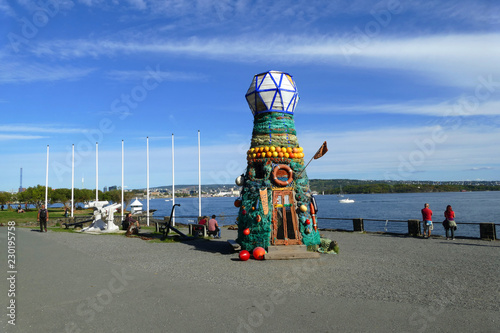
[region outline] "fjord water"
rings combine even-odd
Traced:
[[[486,191],[484,192],[456,192],[367,194],[345,195],[345,198],[355,199],[354,203],[343,204],[338,202],[340,198],[335,195],[320,195],[316,196],[318,207],[318,228],[327,228],[352,230],[352,218],[395,220],[421,219],[421,210],[425,203],[429,203],[433,213],[434,229],[433,234],[444,235],[444,230],[441,223],[444,219],[444,212],[447,205],[451,205],[456,213],[456,220],[459,224],[456,236],[479,237],[479,225],[464,225],[459,222],[489,222],[500,223],[500,191]],[[218,220],[221,225],[234,224],[238,210],[234,205],[235,198],[218,197],[202,198],[202,214],[209,216],[213,214],[218,215]],[[176,203],[182,204],[175,211],[177,221],[183,223],[193,223],[198,213],[198,198],[176,198]],[[407,223],[365,221],[364,226],[366,231],[384,231],[404,234],[408,232]],[[155,217],[170,216],[172,202],[161,199],[152,199],[150,203],[150,209],[156,209]],[[345,218],[346,221],[329,220],[324,218]],[[146,207],[146,200],[141,200],[144,210]]]

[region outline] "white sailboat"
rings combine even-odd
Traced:
[[[339,197],[344,197],[342,190],[342,186],[340,184],[340,191],[338,195],[336,196]]]
[[[347,198],[343,199],[341,199],[340,198],[339,203],[354,203],[355,201],[355,200]]]

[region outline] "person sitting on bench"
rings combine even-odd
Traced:
[[[216,215],[212,215],[212,217],[208,222],[208,234],[209,236],[213,234],[214,238],[221,238],[221,231],[216,220],[215,221]]]

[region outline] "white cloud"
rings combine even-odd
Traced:
[[[0,64],[0,84],[11,83],[25,83],[49,81],[72,80],[78,80],[92,73],[96,69],[88,68],[77,68],[70,66],[53,65],[55,66],[38,63],[31,63],[5,62]]]
[[[206,78],[206,76],[201,74],[184,72],[172,71],[155,71],[155,77],[157,80],[176,81],[198,81]],[[151,73],[146,70],[143,71],[139,70],[113,70],[106,73],[107,77],[113,80],[126,81],[136,81],[141,80],[151,75]]]
[[[483,116],[496,116],[500,115],[500,100],[487,100],[482,102],[473,95],[458,98],[444,102],[434,103],[414,102],[410,101],[406,103],[392,104],[348,105],[321,105],[309,104],[301,105],[301,109],[304,113],[311,114],[327,114],[331,115],[338,114],[350,114],[354,112],[359,115],[364,114],[390,114],[413,115],[420,115],[441,117],[448,116],[452,117]],[[500,81],[498,91],[500,92]]]
[[[479,34],[445,35],[383,39],[376,36],[365,41],[360,41],[322,35],[279,35],[251,37],[247,36],[216,38],[192,38],[185,40],[166,40],[152,36],[142,37],[142,41],[130,39],[126,41],[116,39],[98,40],[63,40],[42,42],[33,49],[38,56],[51,56],[61,59],[68,58],[110,56],[118,54],[156,53],[161,54],[184,54],[195,57],[208,57],[233,61],[268,60],[278,57],[282,62],[299,63],[320,63],[334,65],[344,65],[392,70],[409,71],[428,76],[435,82],[440,82],[455,86],[475,86],[479,75],[489,75],[500,76],[500,67],[495,65],[500,56],[500,34]]]
[[[17,140],[30,140],[46,138],[43,136],[32,135],[12,134],[1,134],[0,132],[0,141]]]
[[[470,169],[478,165],[500,165],[500,155],[491,153],[497,151],[500,144],[500,132],[495,128],[475,127],[461,127],[452,131],[439,126],[430,126],[426,127],[411,127],[383,128],[372,130],[349,131],[334,133],[303,132],[299,138],[301,145],[305,148],[306,159],[309,160],[325,139],[328,143],[329,150],[327,154],[320,159],[313,162],[308,168],[309,178],[349,178],[382,179],[386,178],[399,179],[415,179],[418,172],[431,172],[440,170],[442,176],[446,177],[453,170],[463,170]]]
[[[84,133],[88,131],[85,129],[73,128],[65,127],[64,125],[56,124],[45,124],[41,126],[39,125],[24,125],[10,124],[8,125],[0,125],[0,132],[17,132],[21,133],[25,132],[34,133],[56,133],[60,134],[65,133]]]

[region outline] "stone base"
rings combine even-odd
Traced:
[[[282,245],[280,246],[268,246],[268,253],[265,254],[264,258],[267,260],[278,260],[301,259],[316,259],[320,258],[320,254],[317,252],[313,252],[307,251],[307,245],[290,245],[286,246]]]

